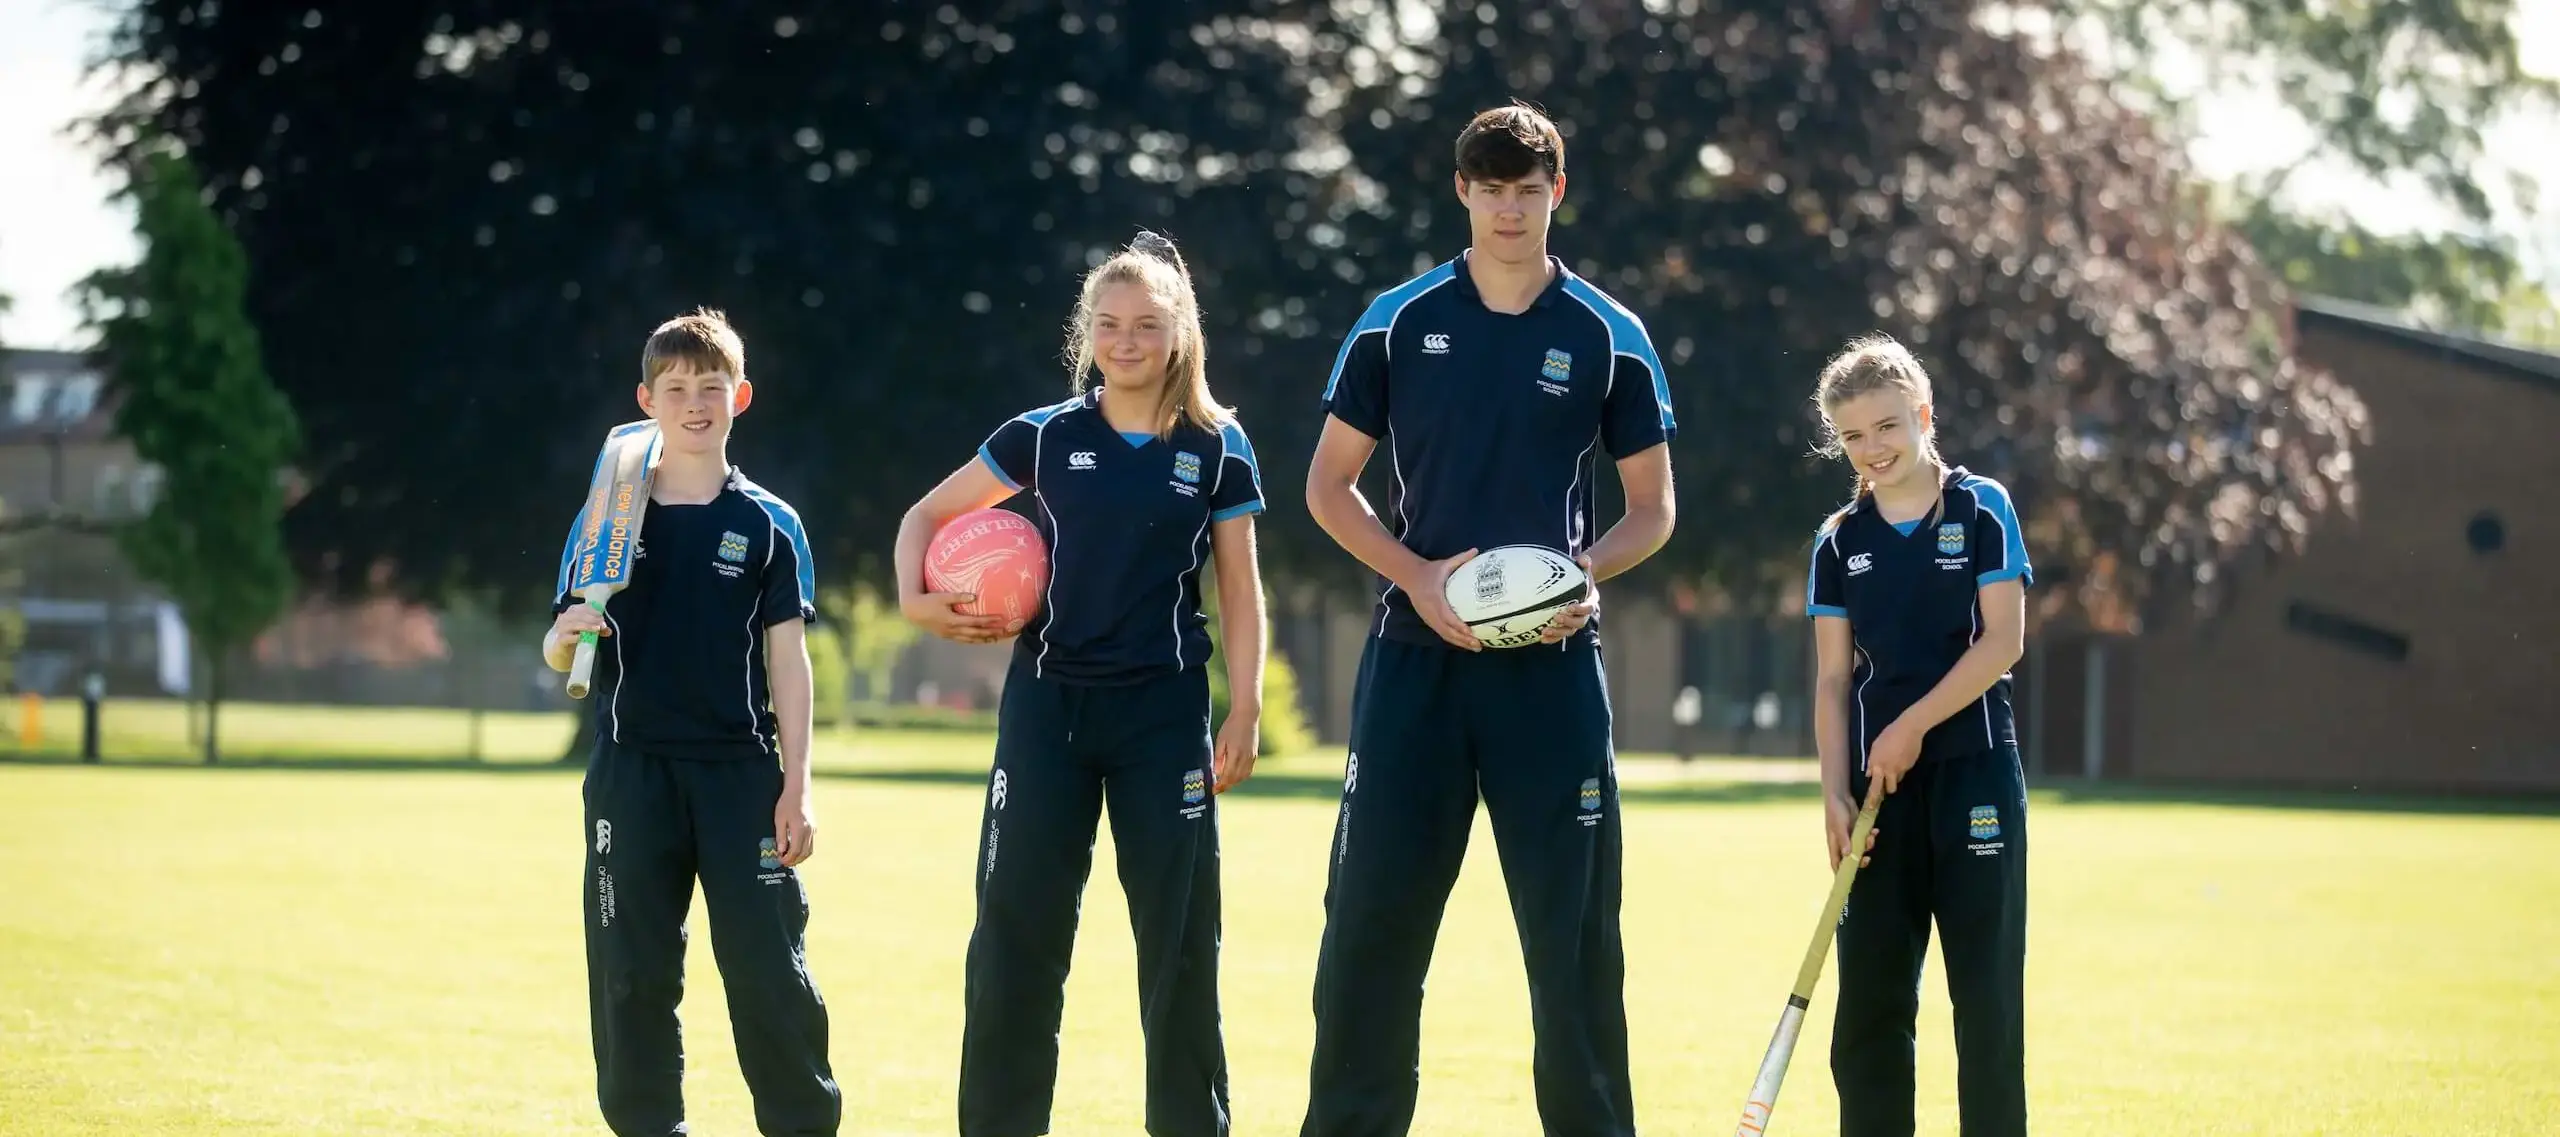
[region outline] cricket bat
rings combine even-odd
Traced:
[[[1736,1137],[1762,1137],[1769,1122],[1785,1073],[1838,925],[1845,916],[1845,905],[1883,799],[1880,783],[1871,784],[1868,798],[1854,822],[1845,854],[1840,862],[1820,920],[1749,1095]]]
[[[637,420],[608,430],[581,516],[573,556],[572,592],[601,613],[612,595],[630,584],[636,550],[651,491],[651,480],[661,452],[662,438],[654,420]],[[589,693],[598,637],[594,631],[581,633],[565,689],[572,699],[583,699]]]

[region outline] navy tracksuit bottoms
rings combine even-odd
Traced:
[[[1598,647],[1547,645],[1476,652],[1372,637],[1361,664],[1314,994],[1316,1033],[1304,1137],[1401,1137],[1411,1126],[1417,1100],[1422,991],[1445,904],[1462,864],[1479,794],[1488,811],[1530,982],[1536,1100],[1547,1137],[1630,1137],[1634,1132],[1620,926],[1622,841],[1608,699]]]
[[[828,1017],[806,963],[803,941],[810,908],[800,876],[773,858],[774,819],[783,773],[772,761],[681,760],[616,746],[609,737],[599,738],[584,780],[587,860],[584,904],[591,1016],[599,1101],[604,1119],[616,1137],[661,1137],[687,1133],[682,1096],[683,1057],[677,1008],[683,992],[688,911],[698,876],[707,907],[716,962],[728,1004],[739,1063],[753,1098],[758,1129],[767,1137],[825,1137],[838,1131],[842,1102],[828,1059]]]
[[[1118,687],[1078,685],[1037,677],[1017,662],[1004,686],[979,853],[976,924],[967,948],[964,1028],[958,1098],[961,1137],[1032,1137],[1050,1132],[1065,984],[1099,817],[1106,803],[1135,942],[1146,1076],[1145,1130],[1154,1137],[1223,1137],[1231,1130],[1228,1073],[1222,1042],[1217,977],[1221,919],[1217,825],[1207,672],[1200,666]]]
[[[2027,1116],[2024,1080],[2023,983],[2025,956],[2027,843],[2024,784],[2017,749],[2012,746],[1970,755],[1922,761],[1880,807],[1871,859],[1857,874],[1836,938],[1840,985],[1830,1060],[1840,1101],[1842,1137],[1910,1137],[1914,1132],[1916,1019],[1922,973],[1933,917],[1946,954],[1946,975],[1953,1010],[1962,1137],[2025,1137]],[[1868,781],[1862,772],[1852,777],[1853,798],[1863,801]]]

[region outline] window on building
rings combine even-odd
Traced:
[[[96,479],[94,509],[104,517],[116,517],[124,514],[128,505],[126,471],[118,463],[108,462],[101,467]]]
[[[155,464],[146,463],[134,471],[129,482],[130,507],[133,514],[138,516],[149,512],[156,502],[163,480],[163,470]]]
[[[26,374],[18,378],[12,390],[10,413],[13,422],[26,423],[35,421],[47,401],[50,384],[48,375]]]
[[[102,383],[97,375],[83,373],[69,377],[61,386],[55,409],[56,416],[62,422],[78,422],[86,419],[94,411]]]

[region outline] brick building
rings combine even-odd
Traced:
[[[13,660],[12,681],[22,689],[66,693],[91,666],[105,669],[115,690],[157,690],[185,675],[183,628],[172,610],[130,572],[110,536],[102,532],[42,527],[0,538],[0,581],[25,625],[25,638]],[[119,522],[148,509],[159,488],[159,470],[138,460],[130,444],[113,434],[113,402],[88,360],[75,352],[0,350],[0,516],[65,515],[89,521]]]
[[[2037,769],[2052,773],[2141,780],[2472,792],[2560,791],[2560,740],[2545,714],[2560,688],[2560,525],[2560,465],[2543,440],[2560,435],[2560,355],[2424,328],[2381,309],[2305,298],[2294,318],[2297,352],[2357,390],[2372,412],[2372,442],[2357,454],[2358,515],[2322,519],[2301,554],[2241,578],[2225,611],[2149,629],[2136,640],[2031,646],[2021,681],[2050,695],[2022,697],[2022,722]]]
[[[130,520],[150,510],[162,484],[162,472],[114,432],[115,398],[89,359],[75,352],[0,348],[0,519],[58,514],[73,523],[0,535],[0,603],[25,619],[25,638],[12,659],[11,680],[22,689],[58,694],[75,690],[81,676],[96,668],[116,695],[180,694],[188,690],[193,669],[184,621],[158,590],[136,576],[102,525]],[[458,658],[448,641],[449,615],[389,598],[340,602],[305,596],[233,667],[232,695],[283,701],[378,703],[463,702],[475,684],[490,687],[471,706],[543,705],[507,675],[481,679],[487,661]],[[536,667],[520,636],[490,653]]]

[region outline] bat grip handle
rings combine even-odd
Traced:
[[[594,630],[581,633],[573,657],[573,661],[566,687],[567,694],[573,699],[584,699],[589,693],[598,637]]]

